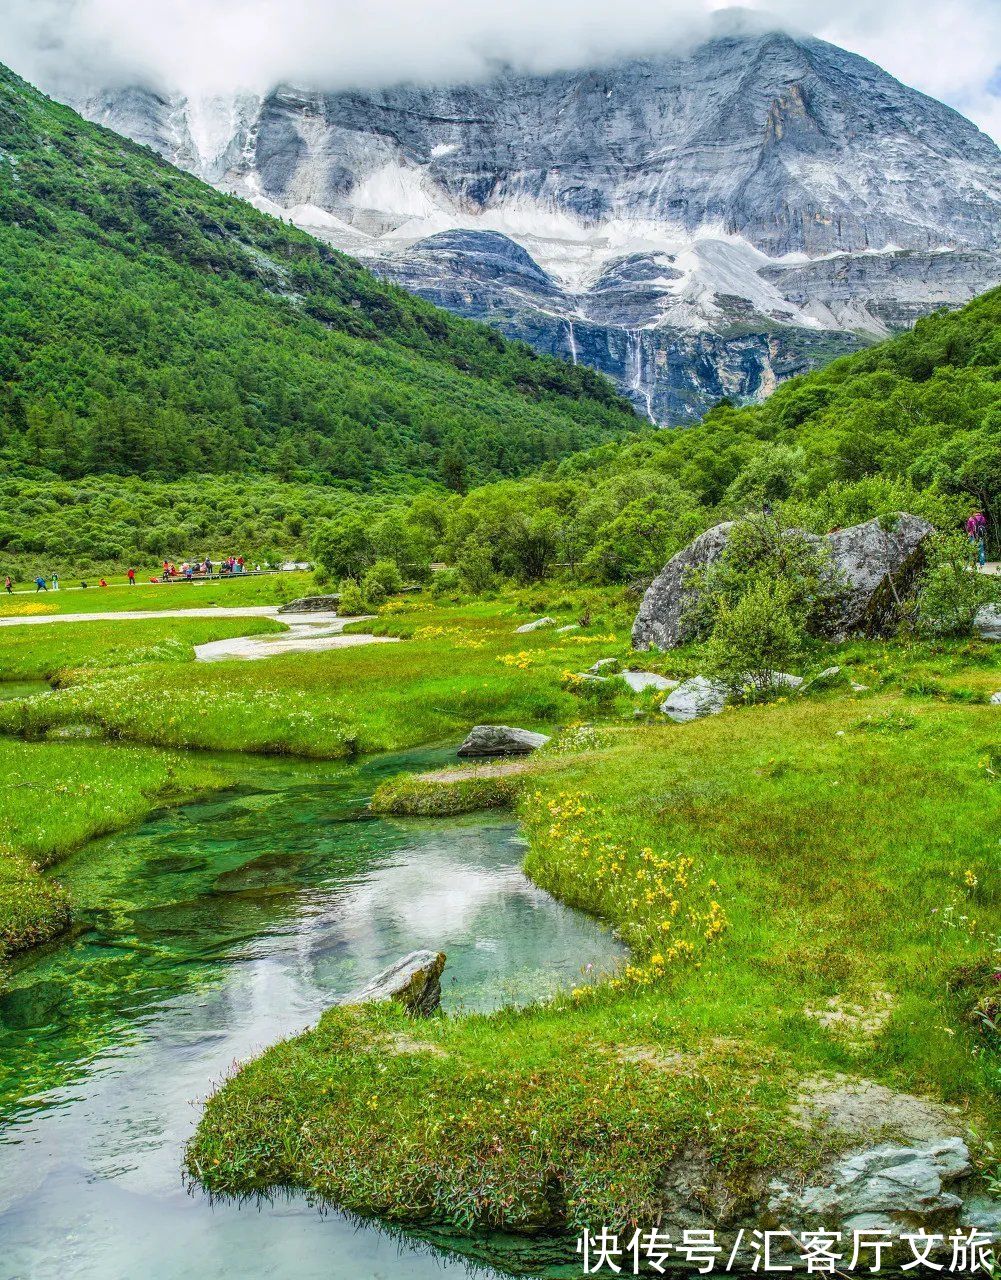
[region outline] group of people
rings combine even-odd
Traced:
[[[42,575],[37,576],[34,580],[36,592],[52,590],[57,591],[61,588],[58,573],[53,572],[48,580]],[[7,594],[13,594],[13,581],[9,574],[4,578],[4,589]],[[105,578],[101,577],[98,586],[107,588],[108,584]],[[79,586],[85,589],[91,585],[86,581],[81,579]]]
[[[208,577],[212,575],[215,566],[209,557],[201,562],[184,562],[178,567],[173,561],[163,560],[161,581],[165,582],[178,578],[192,579],[196,575]],[[245,561],[243,557],[230,556],[222,560],[219,565],[219,572],[223,575],[242,573],[245,571]],[[130,583],[134,585],[134,571],[129,570]]]

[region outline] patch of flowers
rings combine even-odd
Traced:
[[[615,982],[646,986],[664,976],[672,965],[695,958],[728,928],[728,918],[717,897],[719,887],[714,879],[704,878],[692,856],[610,840],[603,834],[615,826],[611,815],[601,807],[568,790],[549,797],[538,790],[527,797],[529,821],[536,827],[534,844],[539,853],[529,856],[531,873],[564,900],[595,910],[614,921],[634,956]]]

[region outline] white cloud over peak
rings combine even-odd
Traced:
[[[443,82],[478,77],[500,60],[537,72],[675,49],[706,33],[723,0],[428,0],[6,0],[0,11],[0,59],[56,94],[139,81],[186,92],[218,92],[241,88],[263,91],[282,81],[324,88],[373,87],[406,79]],[[997,139],[1001,139],[1001,0],[752,0],[744,5],[779,25],[820,36],[868,57],[901,80],[957,107]]]

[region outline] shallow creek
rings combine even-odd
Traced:
[[[223,762],[242,782],[224,795],[156,815],[141,828],[94,843],[59,866],[59,874],[79,906],[79,925],[67,940],[19,963],[0,1003],[0,1279],[5,1280],[206,1280],[348,1280],[464,1275],[468,1264],[410,1237],[397,1238],[294,1196],[260,1204],[215,1203],[181,1184],[181,1155],[207,1093],[232,1066],[276,1040],[314,1023],[325,1008],[410,949],[428,946],[448,952],[443,1002],[447,1009],[489,1009],[579,981],[582,967],[613,968],[620,951],[606,930],[530,885],[520,870],[523,847],[513,825],[497,816],[437,823],[379,820],[366,816],[364,801],[381,778],[405,768],[439,767],[450,755],[426,751],[343,767],[252,759]]]

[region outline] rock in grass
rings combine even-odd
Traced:
[[[557,628],[556,634],[563,634],[575,631],[580,630],[580,625],[576,623],[571,623]]]
[[[995,705],[1001,705],[1001,690],[991,695],[990,700],[990,704]]]
[[[546,744],[550,739],[548,735],[530,731],[520,728],[501,725],[478,725],[473,728],[456,753],[461,757],[483,757],[527,754]]]
[[[802,684],[801,690],[804,694],[822,691],[848,683],[847,677],[842,673],[842,669],[838,666],[833,666],[823,670]]]
[[[420,950],[409,954],[379,974],[369,983],[357,992],[347,997],[344,1003],[351,1004],[377,1003],[392,1000],[402,1004],[412,1016],[429,1016],[439,1007],[441,998],[440,978],[446,961],[445,953]]]
[[[1001,606],[995,605],[982,605],[976,614],[974,621],[974,629],[977,636],[982,639],[993,641],[1001,641]]]
[[[603,672],[610,673],[617,671],[621,665],[619,659],[612,657],[608,657],[597,660],[588,670],[588,674],[593,675],[597,675]]]
[[[651,688],[663,691],[677,689],[681,683],[653,672],[634,671],[628,670],[621,673],[621,678],[634,692],[640,692]]]
[[[838,638],[855,633],[874,635],[887,633],[899,616],[901,602],[913,597],[924,562],[924,541],[934,529],[926,520],[901,511],[888,522],[876,519],[820,537],[802,530],[788,529],[784,536],[798,538],[828,555],[832,580],[839,593],[839,607],[833,610],[824,627],[825,633]],[[711,567],[725,554],[733,525],[725,522],[706,531],[671,559],[647,589],[633,625],[632,640],[634,649],[645,649],[655,645],[665,650],[680,645],[691,636],[690,609],[698,597],[691,581],[693,572]],[[995,634],[987,638],[1001,639],[1001,612],[995,611]]]
[[[45,736],[47,740],[56,741],[77,741],[97,739],[101,739],[106,736],[104,730],[101,726],[87,723],[73,723],[51,727],[46,731]]]
[[[555,619],[545,616],[520,626],[515,629],[515,634],[522,634],[534,632],[548,627],[555,626]]]
[[[726,702],[727,691],[724,685],[701,676],[695,676],[683,682],[669,696],[661,706],[661,711],[674,721],[681,723],[721,712]]]

